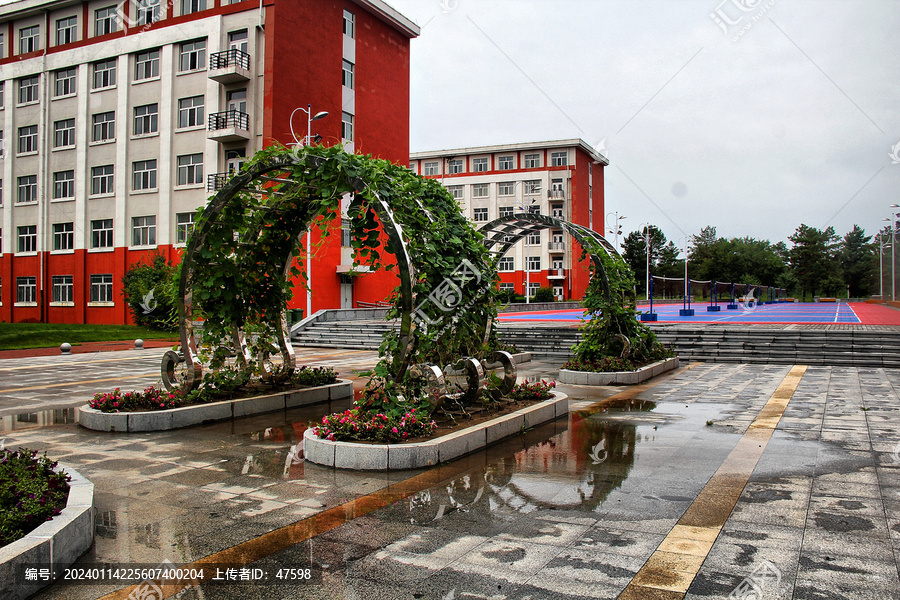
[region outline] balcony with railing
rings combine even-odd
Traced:
[[[207,192],[217,192],[222,189],[232,174],[230,173],[213,173],[207,175]]]
[[[233,109],[225,111],[210,114],[208,121],[208,138],[220,142],[231,142],[249,140],[251,136],[249,130],[249,115],[244,112]]]
[[[565,252],[565,246],[566,246],[565,242],[559,241],[552,241],[548,243],[548,248],[549,252],[554,253],[558,253]]]
[[[548,199],[566,199],[565,191],[561,189],[549,189],[548,192]]]
[[[250,54],[236,48],[232,48],[224,51],[214,53],[210,55],[208,74],[209,78],[220,83],[225,84],[235,83],[251,79],[250,64]]]
[[[560,280],[565,278],[565,269],[559,268],[554,269],[549,269],[547,276],[548,280]]]

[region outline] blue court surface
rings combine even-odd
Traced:
[[[654,304],[653,312],[657,314],[657,322],[706,323],[720,323],[797,324],[808,323],[831,324],[836,323],[859,324],[863,322],[853,308],[858,305],[843,303],[781,303],[749,306],[740,303],[735,311],[727,309],[727,303],[720,303],[718,312],[707,311],[708,303],[691,303],[694,316],[681,316],[682,303],[676,304]],[[560,311],[546,311],[503,313],[499,316],[501,321],[557,321],[578,322],[582,319],[583,310],[562,310]],[[649,306],[639,306],[638,310],[643,313],[649,313]]]

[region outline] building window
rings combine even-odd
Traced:
[[[473,168],[473,172],[486,172],[488,169],[488,158],[475,158],[472,162]]]
[[[70,250],[74,249],[74,226],[72,222],[66,223],[56,223],[52,225],[53,237],[53,250]]]
[[[567,156],[568,156],[566,151],[562,151],[558,152],[551,152],[551,166],[567,166]]]
[[[72,67],[73,68],[63,69],[55,72],[55,81],[54,96],[57,97],[75,94],[76,90],[76,68]]]
[[[533,195],[536,194],[540,194],[541,190],[541,180],[528,180],[524,182],[524,193]]]
[[[498,196],[510,196],[514,195],[515,186],[515,182],[499,182],[498,185]]]
[[[4,105],[5,82],[0,82],[0,109],[3,109]],[[2,40],[2,34],[0,34],[0,40]],[[2,56],[2,52],[0,52],[0,56]]]
[[[524,168],[541,168],[541,159],[540,154],[524,154]]]
[[[73,146],[75,145],[75,118],[59,120],[54,123],[54,147],[57,148]]]
[[[110,6],[95,10],[95,36],[100,36],[115,32],[117,28],[116,25],[116,6]]]
[[[137,136],[149,134],[157,132],[158,128],[158,105],[157,103],[134,107],[134,114],[133,135]]]
[[[101,166],[93,167],[91,171],[92,175],[92,195],[109,194],[114,193],[114,165],[105,165]]]
[[[20,38],[19,51],[20,54],[24,54],[36,51],[40,49],[40,29],[38,25],[21,28],[19,31]]]
[[[564,218],[564,210],[562,205],[552,205],[551,208],[551,216],[558,218]]]
[[[17,203],[22,204],[24,203],[37,202],[37,175],[28,175],[26,176],[21,176],[17,178],[18,190]]]
[[[537,292],[540,288],[541,283],[530,282],[528,286],[529,292],[529,297],[534,297]],[[536,269],[532,269],[532,271],[540,271],[540,267]]]
[[[508,207],[499,207],[499,217],[505,217],[510,216],[515,213],[514,212],[514,207],[510,207],[506,206]]]
[[[74,296],[73,275],[60,275],[58,276],[52,276],[51,280],[52,286],[51,302],[64,302],[69,303],[73,302]]]
[[[529,233],[526,237],[526,245],[534,246],[541,244],[541,232],[540,231],[534,232]]]
[[[20,127],[18,137],[18,154],[33,153],[38,151],[38,125],[29,125],[31,126]]]
[[[116,59],[103,60],[93,64],[93,89],[99,89],[116,86]]]
[[[92,115],[93,125],[93,142],[107,141],[115,139],[115,111],[100,113]]]
[[[351,38],[355,38],[355,14],[349,11],[345,10],[343,12],[343,34]]]
[[[24,277],[16,277],[17,289],[17,303],[36,303],[36,277],[32,276],[28,276]]]
[[[448,161],[448,174],[457,174],[462,173],[463,169],[463,163],[462,159],[452,159]]]
[[[18,81],[19,88],[18,101],[19,104],[28,104],[38,102],[39,98],[39,78],[38,74],[33,76],[25,77]]]
[[[541,270],[541,256],[528,256],[527,259],[527,267],[529,271],[533,272]]]
[[[54,184],[53,199],[63,199],[74,198],[74,170],[68,170],[53,173]]]
[[[5,38],[3,34],[4,33],[0,33],[0,58],[4,58],[6,56],[5,49]]]
[[[248,33],[247,29],[229,32],[228,36],[229,50],[236,50],[240,52],[247,53],[248,49]]]
[[[3,145],[4,138],[4,134],[3,130],[0,130],[0,157],[1,159],[4,155],[4,143]]]
[[[432,162],[425,162],[423,166],[423,174],[427,176],[428,175],[439,175],[439,164],[436,160]]]
[[[473,184],[472,189],[472,198],[484,198],[488,197],[489,193],[489,188],[488,184],[485,183],[481,184]]]
[[[17,227],[17,247],[19,253],[28,252],[37,252],[37,225],[29,225],[27,226],[21,226]]]
[[[206,10],[206,0],[181,0],[181,14],[183,15],[190,14],[201,11]]]
[[[513,283],[509,282],[501,282],[499,285],[499,289],[502,291],[508,291],[513,292],[515,287]]]
[[[206,68],[206,39],[181,44],[180,61],[180,71],[190,71]]]
[[[502,156],[497,158],[497,170],[510,170],[514,168],[514,156]]]
[[[475,208],[473,211],[473,217],[475,222],[488,222],[488,208]]]
[[[498,266],[498,271],[503,272],[511,272],[515,270],[514,261],[514,257],[504,257],[499,260]]]
[[[156,189],[157,185],[156,177],[157,175],[157,161],[154,159],[151,160],[137,161],[133,162],[133,191]]]
[[[159,10],[160,4],[160,0],[137,0],[136,5],[136,16],[135,20],[137,25],[148,25],[159,20],[160,14]]]
[[[141,217],[133,217],[132,222],[132,246],[151,246],[156,244],[156,216],[143,216]]]
[[[204,96],[197,96],[187,98],[179,99],[178,103],[179,113],[179,119],[178,124],[179,128],[184,128],[204,125]]]
[[[160,49],[155,49],[135,54],[135,67],[134,80],[137,81],[158,77],[159,75],[159,67]]]
[[[113,219],[103,219],[101,220],[91,220],[91,248],[113,248]]]
[[[177,158],[177,185],[189,185],[202,183],[203,179],[203,156],[200,152],[195,154],[179,156]]]
[[[95,274],[90,276],[90,301],[94,303],[109,303],[113,302],[113,278],[112,274]]]
[[[353,115],[346,112],[342,112],[342,139],[344,140],[353,141]]]
[[[456,186],[448,186],[447,188],[453,198],[460,201],[463,197],[463,186],[458,185]]]
[[[342,60],[342,84],[350,89],[354,89],[354,64],[346,60]]]
[[[64,44],[70,44],[78,38],[78,19],[75,17],[66,17],[65,19],[56,19],[56,45],[61,46]]]
[[[194,229],[195,223],[196,213],[191,212],[189,213],[180,213],[176,214],[176,243],[182,244],[187,242],[189,236]]]

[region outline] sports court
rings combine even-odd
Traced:
[[[680,316],[680,310],[685,307],[680,303],[653,304],[653,311],[657,316],[657,323],[807,324],[847,324],[900,326],[900,310],[881,305],[861,303],[780,303],[757,305],[737,304],[737,309],[727,309],[727,303],[719,302],[719,311],[707,311],[708,303],[692,303],[690,308],[694,310],[694,316]],[[528,321],[552,322],[556,321],[562,324],[575,324],[581,320],[583,310],[567,310],[503,313],[498,317],[505,322]],[[638,310],[643,313],[649,312],[649,306],[639,306]]]

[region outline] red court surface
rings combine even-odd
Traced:
[[[900,326],[900,310],[876,304],[856,303],[780,303],[757,306],[747,306],[739,304],[737,310],[729,310],[724,302],[719,304],[720,311],[711,312],[707,311],[708,303],[692,303],[691,307],[696,313],[692,316],[681,316],[682,303],[672,304],[654,304],[653,311],[657,316],[657,323],[761,324],[846,324]],[[571,325],[581,321],[583,310],[571,310],[501,313],[498,318],[504,322],[557,322],[561,325]],[[649,312],[649,306],[639,306],[638,310],[643,313]]]

